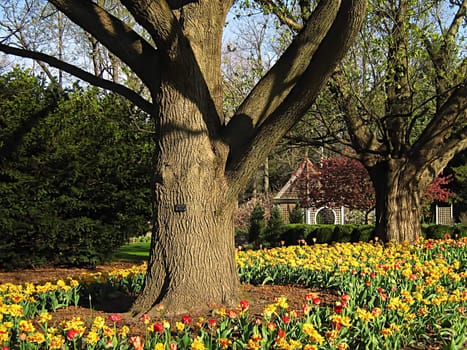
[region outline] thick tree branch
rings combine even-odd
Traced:
[[[277,109],[270,116],[266,121],[262,123],[246,147],[240,152],[233,155],[228,166],[232,179],[242,179],[233,181],[231,185],[234,190],[238,186],[243,186],[244,182],[248,180],[256,168],[249,165],[257,159],[264,159],[274,144],[308,111],[325,82],[332,73],[353,42],[362,24],[366,9],[367,2],[360,0],[350,0],[342,2],[339,8],[338,13],[331,27],[317,49],[306,69],[300,76],[295,77],[296,81],[290,92]]]
[[[197,2],[200,0],[167,0],[168,3],[171,9],[174,10],[182,8],[184,6],[188,5],[188,4]]]
[[[386,97],[385,117],[383,121],[386,124],[384,128],[390,152],[397,156],[403,153],[410,146],[405,142],[409,139],[407,135],[407,129],[412,111],[413,95],[409,79],[408,38],[408,24],[409,15],[408,6],[408,0],[404,0],[399,2],[395,15],[393,26],[391,30],[391,34],[392,40],[389,40],[387,67],[386,87],[387,99]]]
[[[461,5],[460,4],[457,12],[453,19],[453,20],[446,34],[446,38],[445,45],[451,47],[453,46],[454,40],[457,35],[462,24],[466,19],[467,11],[467,0],[463,0]]]
[[[128,65],[150,90],[155,91],[159,85],[159,77],[160,69],[159,57],[156,49],[152,46],[139,35],[123,22],[106,11],[91,1],[73,0],[49,0],[58,10],[64,13],[67,17],[92,35],[110,51]]]
[[[414,144],[411,158],[416,162],[421,164],[427,162],[434,157],[440,157],[441,153],[438,155],[435,154],[441,149],[445,150],[448,144],[453,148],[457,143],[462,144],[466,142],[465,138],[467,137],[466,131],[467,115],[467,78],[465,78],[463,83],[456,88],[437,113],[431,120],[418,139]],[[461,123],[460,130],[455,130],[452,126]]]
[[[258,83],[244,101],[230,121],[225,131],[226,142],[230,145],[233,159],[238,156],[234,153],[240,152],[251,139],[257,127],[273,113],[289,94],[309,65],[321,42],[333,24],[340,7],[341,0],[330,0],[328,1],[321,1],[311,16],[306,26],[297,36],[278,61]],[[333,47],[329,52],[340,50]]]
[[[467,148],[467,126],[458,132],[454,133],[451,137],[434,149],[430,149],[426,157],[423,157],[427,160],[424,165],[425,169],[428,173],[430,178],[432,179],[438,176],[444,169],[448,164],[451,159],[457,154],[461,152]],[[413,164],[419,165],[416,161],[418,160],[415,158]]]
[[[334,96],[340,110],[344,116],[344,120],[347,127],[347,131],[352,142],[353,147],[358,153],[363,152],[381,152],[384,145],[376,139],[376,131],[371,129],[370,125],[374,125],[363,118],[361,114],[358,110],[358,106],[365,106],[352,92],[341,70],[336,70],[330,85],[330,89]],[[365,110],[366,116],[371,116],[371,111]],[[379,123],[379,119],[374,117],[374,121],[377,125]]]
[[[238,109],[236,115],[247,115],[252,117],[254,126],[258,125],[265,120],[283,101],[294,86],[298,79],[305,71],[322,42],[335,20],[341,5],[341,0],[328,0],[320,3],[311,16],[309,21],[303,30],[295,37],[293,41],[278,61],[261,80],[256,86]]]
[[[172,60],[181,56],[179,51],[183,49],[181,44],[185,39],[179,23],[166,0],[140,0],[136,1],[132,0],[121,0],[122,4],[127,8],[134,17],[138,23],[142,25],[148,32],[161,52],[168,60]]]
[[[122,85],[98,77],[75,66],[59,60],[54,57],[41,53],[13,47],[4,44],[0,44],[0,51],[17,56],[28,58],[44,62],[54,67],[64,71],[93,85],[115,92],[125,97],[148,114],[153,113],[153,107],[151,103],[144,99],[138,94],[132,90]]]
[[[217,0],[217,5],[213,1],[199,0],[194,4],[190,4],[186,12],[177,19],[166,0],[121,0],[134,17],[151,35],[166,66],[167,73],[174,85],[180,84],[179,90],[184,92],[187,98],[197,104],[200,110],[216,110],[218,113],[203,113],[205,123],[212,139],[217,139],[221,126],[222,102],[222,94],[218,92],[220,83],[215,80],[220,76],[220,63],[215,62],[220,58],[220,43],[222,39],[221,33],[211,28],[192,28],[197,22],[191,23],[189,19],[190,13],[196,14],[201,11],[209,18],[211,12],[216,15],[217,22],[212,21],[214,28],[224,25],[225,16],[233,1]],[[209,47],[199,48],[199,42],[220,42],[212,52]],[[195,37],[187,37],[195,31],[210,38],[206,40]],[[224,16],[218,16],[220,8],[225,11]],[[200,88],[200,80],[204,86]],[[213,33],[217,34],[213,37]]]

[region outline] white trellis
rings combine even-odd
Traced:
[[[453,217],[453,206],[452,204],[449,206],[442,206],[436,205],[435,208],[435,223],[438,224],[453,224],[454,220]]]

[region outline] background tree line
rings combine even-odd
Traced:
[[[286,159],[294,159],[294,168],[288,168],[291,173],[306,155],[316,163],[340,153],[361,163],[371,175],[372,185],[377,191],[376,202],[378,229],[391,239],[413,239],[420,230],[418,217],[429,221],[429,206],[423,197],[427,186],[439,176],[457,173],[448,187],[459,193],[452,198],[455,208],[455,222],[465,220],[465,198],[463,191],[462,168],[465,164],[466,129],[465,84],[466,75],[465,40],[462,29],[466,23],[467,1],[411,1],[391,2],[370,0],[365,22],[358,39],[310,110],[286,136],[269,158],[268,171],[260,169],[250,188],[265,188],[263,177]],[[312,8],[307,1],[293,6],[281,6],[275,1],[245,1],[245,6],[236,14],[246,25],[241,27],[227,47],[226,57],[231,57],[226,69],[228,102],[242,98],[245,86],[252,85],[252,78],[265,73],[273,60],[294,34],[303,28],[304,19]],[[405,209],[407,200],[414,201],[415,211]],[[261,22],[256,17],[262,18],[264,12],[269,14],[268,20]],[[349,177],[348,184],[355,184],[357,179]],[[256,2],[256,12],[249,7]],[[260,23],[255,30],[251,22]],[[452,101],[445,99],[450,94]],[[388,217],[399,217],[395,221]],[[241,16],[248,13],[246,20]]]

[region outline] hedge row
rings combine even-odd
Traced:
[[[283,241],[285,245],[293,245],[304,241],[308,244],[317,243],[348,242],[366,242],[373,239],[374,225],[356,225],[352,224],[338,225],[323,225],[293,224],[283,225],[282,233],[280,236],[280,241]],[[422,225],[422,234],[424,238],[429,238],[438,239],[443,238],[447,234],[453,236],[463,237],[467,236],[467,225]],[[275,245],[280,244],[280,242],[263,242],[267,245]]]
[[[347,242],[370,241],[375,226],[371,225],[353,225],[355,224],[337,225],[323,224],[319,225],[297,224],[289,224],[284,226],[281,236],[280,236],[285,245],[293,245],[305,240],[307,244],[318,243]]]
[[[440,239],[445,238],[445,235],[449,235],[452,237],[467,237],[467,225],[463,224],[451,225],[433,225],[423,224],[422,227],[422,233],[425,238]]]

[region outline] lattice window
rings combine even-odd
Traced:
[[[452,206],[436,206],[436,223],[439,224],[453,224]]]

